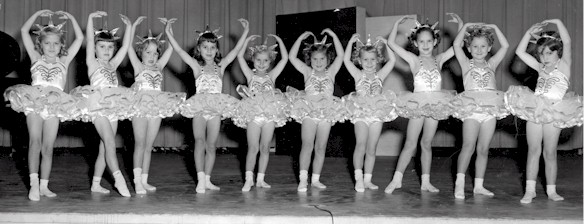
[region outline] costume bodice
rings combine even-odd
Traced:
[[[257,93],[266,92],[274,90],[275,85],[271,78],[267,75],[262,76],[256,75],[254,70],[254,74],[249,82],[249,90],[253,93]]]
[[[364,72],[363,75],[356,85],[356,91],[358,95],[378,95],[382,93],[382,83],[381,79],[377,76],[377,73],[375,73],[373,78],[367,78],[367,77]]]
[[[214,72],[210,73],[209,72],[205,72],[203,68],[201,68],[201,72],[199,77],[197,78],[195,82],[196,86],[196,93],[221,93],[222,91],[222,79],[218,70],[218,66],[216,64],[214,67]]]
[[[474,60],[471,59],[469,67],[470,67],[469,71],[465,74],[463,78],[463,82],[465,90],[495,90],[496,88],[495,73],[491,68],[489,63],[487,61],[487,67],[480,68],[474,65]]]
[[[40,59],[33,63],[30,70],[31,72],[32,81],[31,85],[53,86],[63,91],[65,84],[65,78],[67,71],[66,65],[59,61],[58,57],[55,63],[48,63],[43,55]]]
[[[135,76],[135,84],[133,85],[137,85],[138,89],[143,90],[161,90],[162,80],[163,78],[162,73],[159,68],[145,66],[144,70],[139,73]]]
[[[442,83],[441,75],[435,58],[434,63],[435,67],[433,69],[429,70],[424,67],[421,58],[420,60],[420,68],[418,72],[414,76],[414,92],[431,91],[441,90],[441,81]]]
[[[107,66],[103,65],[103,61],[102,63],[101,60],[97,59],[99,66],[93,73],[89,75],[91,85],[93,86],[100,87],[117,87],[118,85],[118,80],[116,72],[116,70]]]
[[[326,70],[324,75],[316,75],[314,70],[312,70],[311,74],[306,83],[305,91],[307,95],[316,95],[318,94],[333,95],[334,89],[334,82],[331,78],[328,73],[328,70]]]
[[[548,73],[546,71],[546,67],[544,66],[540,69],[536,87],[535,92],[536,95],[541,95],[548,98],[552,99],[556,99],[558,100],[562,99],[566,92],[569,87],[569,81],[565,74],[558,70],[557,66],[559,61],[555,65],[554,69]]]

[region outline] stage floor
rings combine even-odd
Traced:
[[[271,155],[266,181],[272,185],[272,189],[253,189],[249,192],[241,192],[243,181],[241,162],[245,158],[242,153],[218,155],[212,179],[222,190],[199,194],[195,193],[196,177],[192,160],[192,153],[154,153],[149,180],[158,190],[143,196],[135,196],[126,165],[130,165],[131,153],[119,153],[120,163],[132,194],[132,198],[124,198],[115,191],[107,195],[90,193],[92,158],[86,150],[56,150],[53,161],[53,169],[49,186],[59,196],[55,198],[42,197],[39,202],[28,201],[27,194],[28,172],[26,166],[26,153],[19,152],[13,153],[5,149],[0,154],[0,223],[295,223],[470,223],[583,223],[583,189],[582,156],[573,151],[559,152],[558,193],[566,198],[562,202],[553,202],[548,200],[540,180],[537,186],[537,197],[532,204],[524,205],[519,203],[524,188],[522,178],[525,155],[512,151],[498,152],[492,151],[484,185],[495,193],[494,197],[472,196],[472,179],[467,175],[466,200],[455,200],[453,196],[453,178],[451,170],[456,158],[448,153],[437,153],[433,160],[432,183],[442,191],[435,193],[421,192],[413,161],[405,173],[403,187],[389,196],[383,191],[392,176],[397,157],[378,157],[374,172],[373,182],[380,186],[379,190],[358,193],[353,190],[353,183],[347,158],[326,158],[321,181],[329,187],[325,190],[311,189],[304,193],[296,192],[297,180],[293,172],[294,160],[291,156]],[[114,190],[110,175],[106,175],[107,179],[102,181],[102,186]]]

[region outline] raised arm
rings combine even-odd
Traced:
[[[87,40],[86,47],[86,62],[88,65],[96,61],[95,52],[95,35],[93,18],[97,18],[105,16],[107,16],[107,13],[102,11],[97,11],[89,14],[86,29],[86,36]]]
[[[159,67],[160,68],[164,68],[168,62],[173,52],[173,48],[172,45],[168,44],[167,43],[167,48],[160,57],[157,62],[157,64]],[[173,19],[168,20],[162,19],[160,19],[162,23],[166,26],[166,24],[173,22],[177,20],[173,18]],[[161,33],[160,35],[162,35]]]
[[[542,22],[545,23],[551,23],[556,24],[559,33],[562,41],[563,46],[563,50],[561,58],[564,61],[568,64],[568,68],[571,64],[571,58],[572,60],[571,53],[571,38],[568,31],[563,23],[560,19],[549,19],[551,20],[546,20]]]
[[[407,62],[410,66],[410,67],[418,61],[416,55],[406,50],[400,46],[395,42],[395,40],[397,36],[398,29],[400,24],[404,23],[406,20],[410,19],[414,19],[413,17],[409,16],[405,16],[396,21],[388,38],[387,42],[389,46],[396,54]]]
[[[136,19],[137,20],[133,23],[130,35],[130,43],[128,51],[128,56],[132,65],[134,69],[134,73],[136,74],[140,72],[143,68],[142,64],[136,53],[136,52],[133,46],[134,45],[133,41],[137,25],[138,25],[147,17],[143,16],[141,16]]]
[[[454,56],[455,56],[455,52],[452,46],[445,51],[441,54],[438,55],[437,58],[439,61],[439,67],[441,68],[444,63]],[[458,25],[458,33],[460,33],[463,27],[463,23],[464,24],[462,20],[457,14],[453,13],[445,13],[450,16],[451,16],[451,19],[447,21],[450,22],[459,24]]]
[[[454,40],[452,48],[455,55],[460,65],[463,72],[462,71],[463,75],[469,68],[469,59],[465,54],[463,48],[465,46],[464,42],[464,38],[468,33],[468,31],[467,31],[469,27],[479,25],[479,23],[466,23],[458,33],[455,39]]]
[[[276,35],[272,34],[268,34],[268,36],[274,37],[276,40],[279,46],[281,57],[280,61],[277,64],[269,73],[269,75],[274,82],[275,82],[277,78],[281,73],[285,67],[288,61],[288,53],[286,48],[281,38]]]
[[[335,48],[336,53],[336,57],[329,67],[330,74],[334,74],[336,77],[336,75],[340,69],[343,63],[344,48],[343,47],[338,37],[331,29],[327,28],[321,32],[321,36],[323,34],[327,34],[332,37],[333,41],[333,45]]]
[[[161,21],[166,21],[165,32],[170,45],[179,56],[193,71],[195,77],[199,77],[198,76],[200,72],[201,68],[198,62],[185,51],[181,48],[177,41],[175,40],[172,28],[172,24],[177,20],[173,18],[173,19],[168,20],[164,19],[161,19]]]
[[[384,66],[377,72],[378,76],[381,80],[385,80],[393,68],[395,64],[396,60],[395,54],[391,50],[388,45],[386,40],[384,39],[380,36],[379,35],[376,39],[383,43],[383,45],[386,49],[387,55],[388,55],[388,59]]]
[[[541,32],[543,24],[537,23],[528,29],[522,38],[517,47],[515,52],[518,57],[523,61],[530,67],[535,70],[539,70],[539,63],[536,58],[534,58],[531,54],[527,53],[527,48],[530,40],[532,36],[530,35],[535,34]]]
[[[500,30],[495,24],[489,24],[485,25],[485,26],[490,28],[494,30],[499,42],[501,46],[501,47],[497,52],[496,54],[492,56],[489,60],[489,64],[491,65],[493,70],[495,70],[503,59],[504,59],[506,53],[509,47],[509,44],[503,33]]]
[[[24,23],[22,28],[21,29],[21,34],[23,42],[23,44],[29,56],[31,61],[34,62],[38,60],[41,56],[40,53],[35,50],[35,45],[30,35],[30,30],[33,24],[39,16],[49,16],[53,14],[52,10],[45,9],[44,10],[40,10],[36,12]]]
[[[238,20],[242,25],[244,29],[242,35],[238,41],[235,47],[223,58],[219,64],[221,68],[221,74],[223,74],[227,66],[234,60],[238,53],[242,48],[245,41],[249,32],[249,22],[246,20],[242,18]]]
[[[289,60],[292,65],[296,68],[296,70],[303,74],[305,79],[306,79],[311,69],[309,66],[304,63],[304,61],[298,58],[298,54],[302,41],[310,36],[314,36],[313,32],[307,31],[306,31],[298,37],[298,38],[293,45],[289,53]]]
[[[257,35],[250,35],[245,41],[242,47],[238,53],[237,58],[241,69],[245,77],[247,82],[249,82],[253,74],[253,70],[248,66],[247,62],[244,57],[249,42],[261,36]]]
[[[117,68],[121,63],[125,57],[131,44],[131,30],[132,24],[128,17],[120,14],[121,19],[126,26],[125,28],[123,40],[122,45],[118,50],[116,54],[110,61],[111,62],[113,66]]]
[[[361,70],[357,67],[355,66],[353,61],[351,60],[353,48],[353,44],[359,39],[360,35],[358,33],[354,33],[348,42],[345,51],[343,58],[343,61],[346,68],[349,72],[355,81],[356,84],[360,79],[361,77]]]
[[[68,50],[68,55],[64,57],[63,63],[67,66],[68,66],[70,62],[74,59],[80,48],[83,42],[84,37],[83,32],[76,20],[70,13],[63,11],[58,11],[54,13],[58,15],[63,15],[62,19],[69,19],[74,29],[75,35],[75,39],[70,46]]]

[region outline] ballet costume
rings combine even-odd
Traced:
[[[222,119],[229,118],[233,116],[236,106],[239,101],[238,99],[230,95],[222,93],[222,77],[219,71],[220,68],[216,65],[214,65],[214,72],[205,72],[203,68],[201,68],[200,76],[195,80],[196,90],[196,94],[191,97],[182,104],[180,113],[185,117],[192,118],[197,116],[201,116],[207,120],[209,120],[215,117],[219,117]]]
[[[453,117],[457,118],[463,121],[467,119],[472,119],[476,120],[480,123],[494,118],[501,119],[509,115],[509,111],[505,108],[504,92],[496,89],[495,73],[494,73],[487,61],[487,67],[481,68],[474,65],[474,60],[470,60],[469,70],[463,77],[463,83],[465,91],[457,95],[452,102],[454,109]]]
[[[79,105],[79,109],[82,110],[82,115],[79,120],[86,122],[93,122],[98,117],[106,117],[110,122],[114,122],[131,118],[134,114],[132,109],[134,100],[135,92],[131,89],[119,85],[116,70],[108,67],[107,62],[97,59],[99,66],[93,73],[89,75],[90,85],[76,87],[69,93],[84,100]]]
[[[348,119],[354,124],[360,121],[364,122],[368,125],[377,122],[388,122],[397,118],[397,114],[395,110],[395,104],[396,96],[394,92],[390,90],[383,90],[382,81],[375,73],[373,78],[367,78],[364,72],[363,75],[356,85],[356,91],[349,94],[343,97],[343,101],[348,112]]]
[[[399,116],[410,119],[414,119],[426,117],[438,120],[445,120],[453,113],[453,109],[451,102],[455,94],[454,90],[441,90],[442,81],[437,61],[434,59],[435,68],[431,70],[424,68],[423,63],[420,58],[420,69],[414,76],[414,92],[403,91],[398,94],[396,104],[396,109]]]
[[[265,123],[274,122],[276,128],[285,125],[288,116],[287,115],[289,105],[287,100],[284,95],[280,90],[275,88],[275,84],[271,78],[267,75],[261,76],[257,75],[254,68],[254,74],[248,84],[248,86],[239,85],[236,89],[242,98],[237,105],[232,119],[235,125],[242,128],[247,128],[247,124],[250,122],[255,122],[260,125]]]
[[[538,77],[535,92],[524,86],[510,86],[508,90],[505,94],[505,102],[508,110],[514,115],[524,120],[539,124],[552,124],[558,128],[567,128],[575,126],[581,126],[583,122],[583,108],[582,97],[572,92],[566,93],[569,86],[569,80],[562,72],[557,69],[558,60],[552,72],[546,73],[546,67],[542,65]]]
[[[23,113],[27,115],[31,113],[36,113],[46,120],[51,118],[56,117],[61,121],[73,120],[81,116],[81,112],[77,107],[78,99],[63,91],[66,80],[67,68],[59,59],[54,63],[47,62],[45,56],[42,56],[41,59],[33,63],[30,70],[32,79],[31,85],[20,84],[12,86],[6,89],[4,93],[4,98],[9,101],[11,106],[14,111]]]
[[[133,105],[133,117],[152,118],[163,118],[170,117],[179,112],[179,109],[186,97],[186,93],[179,93],[162,91],[161,88],[163,77],[163,75],[160,69],[156,67],[145,66],[144,70],[135,76],[135,82],[131,88],[135,91],[135,95]]]
[[[348,113],[341,99],[333,95],[334,89],[334,80],[330,77],[328,69],[323,75],[316,75],[313,69],[306,83],[305,90],[300,91],[292,87],[287,87],[286,95],[291,105],[289,116],[297,122],[301,123],[308,118],[313,120],[317,123],[322,122],[329,122],[331,125],[337,122],[344,122],[348,116]]]

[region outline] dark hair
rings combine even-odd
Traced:
[[[106,29],[105,31],[107,32],[101,32],[97,33],[94,37],[94,42],[96,45],[99,41],[106,42],[110,42],[114,43],[114,51],[118,50],[117,49],[117,46],[116,41],[118,38],[114,35],[112,35],[109,31],[108,33]],[[103,29],[99,31],[104,31]]]
[[[41,55],[45,55],[42,48],[41,43],[46,37],[46,36],[50,34],[57,35],[61,44],[61,48],[58,54],[58,57],[65,56],[69,55],[68,54],[67,50],[65,47],[65,38],[63,34],[60,30],[55,27],[45,27],[39,31],[39,34],[35,42],[35,51],[36,49]]]
[[[483,28],[484,27],[480,27],[476,28],[473,28],[468,31],[464,38],[465,46],[469,48],[471,44],[474,39],[475,38],[479,37],[483,37],[486,39],[489,46],[492,46],[494,42],[494,34],[491,30]]]
[[[160,41],[156,41],[155,39],[147,39],[142,42],[137,44],[136,49],[137,56],[142,60],[141,56],[143,51],[152,43],[156,45],[157,47],[157,51],[159,59],[161,55],[161,49],[162,47]]]
[[[411,34],[408,38],[411,43],[415,42],[418,38],[418,35],[423,32],[429,32],[436,41],[436,45],[440,44],[441,38],[438,32],[433,32],[436,31],[432,29],[430,24],[423,24],[417,29],[413,32]]]
[[[538,39],[536,43],[537,46],[536,55],[540,55],[545,47],[547,47],[552,51],[557,51],[558,55],[561,59],[563,51],[563,44],[560,37],[558,33],[554,31],[547,31],[542,33],[542,37]],[[535,57],[538,59],[539,61],[539,57]],[[550,36],[548,37],[543,37],[545,36]]]
[[[194,53],[193,57],[198,61],[199,65],[204,66],[206,62],[205,61],[201,55],[200,50],[199,52],[199,47],[202,43],[206,41],[215,44],[217,47],[217,52],[214,59],[214,62],[218,64],[221,61],[222,57],[220,51],[218,38],[214,33],[210,32],[205,32],[207,33],[204,33],[198,37],[196,45],[194,49]]]
[[[327,69],[330,64],[331,64],[333,59],[336,55],[335,52],[329,50],[330,44],[312,44],[307,47],[303,49],[304,60],[306,65],[311,66],[311,58],[314,53],[323,53],[327,58]]]

